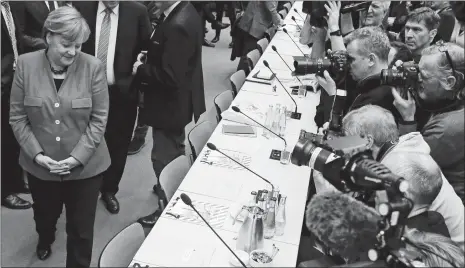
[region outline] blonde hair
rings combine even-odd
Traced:
[[[90,29],[86,21],[78,11],[74,8],[66,6],[63,6],[49,13],[48,17],[44,23],[43,30],[43,37],[45,41],[48,33],[61,35],[65,40],[72,42],[83,43],[87,41],[90,35]]]
[[[454,242],[450,238],[440,235],[426,232],[422,232],[416,229],[407,229],[404,236],[414,244],[413,249],[418,250],[421,255],[422,261],[427,267],[453,267],[451,263],[456,267],[464,267],[464,251]],[[437,256],[438,255],[446,259],[445,260]],[[452,263],[447,262],[446,260],[450,261]]]

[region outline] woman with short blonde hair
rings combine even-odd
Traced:
[[[34,218],[39,239],[36,252],[39,259],[44,260],[51,255],[51,246],[55,239],[56,224],[65,204],[66,210],[67,254],[66,267],[89,267],[92,255],[93,235],[96,207],[103,173],[110,164],[110,158],[104,137],[109,107],[109,98],[105,69],[101,61],[92,56],[81,52],[82,43],[86,42],[90,34],[89,26],[77,10],[70,7],[61,7],[49,13],[43,28],[43,37],[47,45],[46,49],[24,54],[19,56],[11,93],[10,124],[21,147],[19,163],[27,171],[33,204]]]

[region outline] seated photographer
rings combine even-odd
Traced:
[[[394,103],[402,116],[403,120],[399,126],[400,135],[414,131],[420,131],[431,150],[431,155],[440,167],[444,175],[453,187],[459,197],[465,202],[464,180],[465,176],[465,152],[464,131],[465,127],[464,120],[464,104],[463,99],[465,95],[464,73],[465,69],[464,49],[452,43],[430,46],[424,50],[419,65],[419,87],[413,98],[409,92],[409,100],[402,99],[393,89]],[[431,115],[423,128],[418,130],[414,118],[417,104],[423,110],[429,111]]]
[[[373,104],[378,105],[389,110],[394,114],[396,119],[400,119],[400,115],[393,105],[393,98],[390,86],[381,85],[380,74],[382,69],[388,69],[388,57],[390,50],[390,43],[385,33],[379,27],[365,27],[354,31],[347,46],[347,62],[350,75],[357,84],[355,89],[349,87],[347,93],[348,97],[344,109],[345,113],[368,104]],[[321,98],[319,106],[323,109],[317,108],[317,113],[315,117],[315,121],[319,127],[323,117],[323,122],[327,122],[329,118],[329,114],[328,110],[332,109],[333,97]],[[330,97],[336,95],[336,84],[327,71],[324,71],[324,78],[317,75],[316,77],[320,86],[324,88],[326,92]],[[321,113],[325,114],[322,117]]]
[[[430,155],[430,148],[421,135],[417,132],[410,133],[399,137],[399,133],[392,114],[387,110],[375,105],[368,105],[351,112],[344,117],[343,122],[343,131],[345,136],[360,135],[364,135],[369,141],[373,156],[375,160],[385,165],[395,174],[397,170],[405,165],[398,159],[402,154],[406,154],[405,161],[416,163],[414,159],[409,158],[417,158],[421,159],[426,158],[425,164],[420,163],[420,167],[425,166],[424,170],[418,173],[424,175],[429,170],[436,165],[433,161],[429,161],[430,158],[422,155]],[[439,184],[440,190],[431,190],[432,195],[429,210],[435,211],[439,213],[444,217],[447,228],[453,240],[463,244],[464,236],[463,230],[464,220],[464,208],[460,201],[460,199],[454,192],[452,187],[442,174],[439,178],[433,176],[431,180],[436,179],[436,183],[427,183],[426,187],[438,186],[440,180],[442,180],[442,186]],[[404,178],[410,181],[410,175]],[[416,181],[421,181],[424,179],[420,178]],[[434,192],[438,193],[434,198]],[[432,221],[437,222],[433,217]],[[317,179],[322,180],[316,177],[315,184]]]
[[[412,52],[413,53],[415,62],[418,63],[421,57],[422,51],[427,47],[431,45],[437,33],[440,22],[440,16],[434,11],[428,7],[423,7],[414,10],[409,13],[405,27],[404,34],[405,32],[405,43]]]

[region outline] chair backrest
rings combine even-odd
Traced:
[[[244,70],[240,70],[231,75],[230,80],[232,88],[232,90],[235,96],[237,95],[245,81],[246,77],[245,71]]]
[[[287,2],[289,3],[284,4],[283,6],[285,10],[289,13],[289,12],[291,8],[291,3]]]
[[[273,38],[277,31],[277,28],[275,27],[270,27],[270,29],[269,27],[265,33],[265,38],[270,42],[272,38]]]
[[[288,12],[284,9],[278,12],[281,17],[281,19],[284,19],[286,17],[287,13]]]
[[[214,103],[217,113],[217,121],[219,122],[221,119],[221,113],[229,108],[233,100],[233,98],[232,91],[227,90],[217,95],[214,99]]]
[[[190,145],[192,153],[193,160],[196,161],[195,160],[207,142],[213,132],[215,128],[215,124],[212,123],[208,121],[204,121],[194,127],[189,133],[188,136],[188,141]],[[231,95],[232,97],[232,95],[231,91],[226,91]]]
[[[112,238],[107,244],[104,248],[99,258],[98,267],[128,267],[137,251],[140,247],[145,239],[145,236],[143,228],[141,224],[136,222],[126,227]]]
[[[190,163],[188,157],[184,155],[181,155],[166,165],[162,171],[160,175],[160,184],[164,190],[167,200],[170,200],[176,191],[179,187],[190,168]]]
[[[269,43],[268,39],[265,37],[261,39],[257,42],[257,48],[262,56],[262,54],[263,54]]]
[[[254,68],[258,61],[261,55],[258,49],[254,49],[247,54],[247,58],[249,66],[249,71],[250,71]]]

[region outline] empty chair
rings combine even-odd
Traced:
[[[265,36],[268,40],[270,42],[272,38],[273,38],[277,31],[277,28],[275,27],[271,27],[265,32]]]
[[[191,148],[193,160],[195,161],[195,160],[207,142],[214,130],[216,126],[216,125],[208,121],[204,121],[197,125],[189,132],[188,137],[188,141]],[[232,97],[232,95],[231,91],[226,91],[231,95]]]
[[[233,100],[233,96],[232,91],[227,90],[217,95],[214,99],[214,103],[217,113],[217,121],[219,122],[221,119],[221,113],[229,108]]]
[[[262,54],[263,54],[269,43],[268,39],[265,37],[261,39],[257,42],[257,48],[262,56]]]
[[[249,73],[254,68],[258,61],[261,55],[258,49],[255,49],[251,51],[247,54],[247,59],[249,67]]]
[[[291,3],[287,2],[289,3],[287,3],[283,5],[284,9],[284,11],[285,9],[287,13],[289,13],[291,9]]]
[[[244,70],[240,70],[231,75],[230,80],[232,88],[233,94],[235,96],[236,96],[244,83],[246,78],[246,75]]]
[[[190,168],[190,163],[188,157],[184,155],[182,155],[168,163],[162,171],[160,175],[160,184],[164,190],[168,201],[170,200],[179,187]]]
[[[145,239],[145,236],[143,228],[141,224],[136,222],[128,226],[121,231],[112,238],[107,244],[104,248],[99,258],[98,267],[128,267],[132,260],[134,256],[142,244]]]
[[[278,12],[278,13],[281,17],[281,19],[284,19],[286,17],[287,13],[288,12],[284,9]]]

